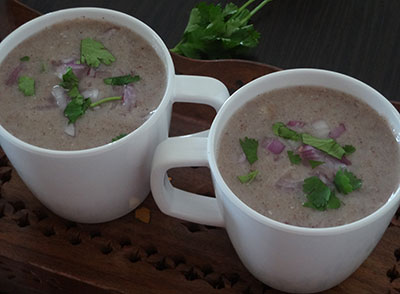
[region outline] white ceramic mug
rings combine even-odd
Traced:
[[[310,85],[321,86],[340,90],[360,98],[379,112],[389,123],[398,142],[400,142],[400,116],[396,109],[379,93],[360,81],[338,73],[313,69],[293,69],[270,74],[257,79],[244,86],[232,95],[219,111],[211,127],[208,138],[169,138],[158,146],[154,155],[151,179],[151,187],[153,195],[160,209],[166,214],[190,221],[215,226],[224,226],[242,262],[254,276],[263,282],[277,289],[289,292],[308,293],[321,291],[332,287],[340,283],[356,270],[372,251],[382,236],[399,205],[400,199],[400,191],[399,187],[386,203],[371,215],[352,223],[336,227],[322,228],[308,228],[289,225],[270,219],[254,211],[237,198],[224,181],[216,165],[216,153],[217,143],[225,124],[236,111],[249,100],[262,93],[281,88],[300,85]],[[185,166],[209,166],[211,172],[216,198],[212,198],[189,193],[175,188],[171,185],[166,175],[167,169]]]
[[[167,138],[168,134],[173,103],[179,101],[209,104],[217,110],[229,96],[227,89],[222,83],[213,78],[193,76],[176,76],[171,57],[164,43],[154,31],[142,22],[131,16],[115,11],[97,8],[74,8],[50,13],[37,18],[21,26],[0,43],[0,63],[9,52],[21,42],[50,25],[77,18],[102,19],[131,29],[147,40],[154,48],[165,65],[167,77],[167,86],[163,97],[155,112],[142,126],[118,141],[98,147],[79,151],[59,151],[40,148],[19,140],[0,126],[0,145],[25,183],[43,204],[57,214],[67,219],[79,222],[92,223],[108,221],[119,217],[129,212],[141,203],[150,192],[150,170],[153,154],[158,143]]]

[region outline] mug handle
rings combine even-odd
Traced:
[[[224,227],[224,220],[216,199],[184,191],[173,187],[170,182],[167,175],[167,171],[172,168],[179,167],[202,166],[209,166],[207,155],[207,138],[185,136],[170,138],[164,141],[157,147],[154,155],[151,176],[151,190],[156,203],[163,213],[178,218],[192,222],[215,226]]]
[[[175,92],[173,97],[173,102],[185,102],[206,104],[212,106],[217,112],[222,105],[227,99],[229,97],[229,93],[226,87],[223,83],[218,80],[214,78],[202,76],[180,75],[175,75]]]

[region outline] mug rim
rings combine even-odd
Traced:
[[[83,17],[87,19],[98,19],[109,16],[105,21],[114,23],[120,26],[125,26],[131,31],[133,27],[127,25],[133,25],[138,27],[146,32],[146,34],[138,33],[135,29],[133,31],[143,37],[147,35],[149,38],[145,37],[146,41],[154,48],[159,48],[164,56],[157,53],[165,67],[166,77],[166,86],[162,97],[153,114],[137,128],[132,131],[124,137],[116,141],[89,148],[76,150],[64,150],[50,149],[34,145],[24,141],[15,136],[8,131],[0,124],[0,136],[3,136],[5,140],[25,150],[36,153],[50,155],[56,157],[74,157],[102,153],[116,148],[125,142],[131,137],[147,131],[163,113],[169,103],[167,96],[172,97],[173,85],[173,81],[175,74],[174,66],[168,49],[162,39],[152,28],[142,21],[128,14],[111,9],[94,7],[78,7],[76,8],[69,8],[50,12],[35,18],[25,23],[6,36],[0,43],[0,57],[3,50],[7,51],[0,63],[1,63],[14,48],[35,34],[38,33],[47,27],[67,20],[71,20]],[[21,41],[15,44],[13,48],[9,49],[9,43],[12,43],[15,38],[21,38]],[[31,29],[32,26],[39,27],[33,34],[25,34],[26,31]],[[117,24],[114,18],[124,19],[126,24]],[[155,43],[149,42],[150,37]]]
[[[369,91],[378,98],[385,108],[396,114],[398,127],[400,128],[400,116],[398,112],[390,102],[381,94],[373,88],[366,84],[354,78],[347,75],[332,71],[312,68],[295,68],[271,73],[260,77],[250,82],[239,89],[228,98],[217,114],[210,128],[207,145],[208,161],[215,184],[219,186],[230,202],[247,215],[258,222],[278,230],[308,236],[319,236],[334,235],[362,228],[384,216],[393,206],[399,203],[400,199],[400,181],[396,188],[385,203],[372,213],[358,220],[345,224],[337,226],[315,228],[298,226],[289,224],[274,220],[254,210],[237,197],[224,180],[220,172],[216,162],[216,146],[218,142],[216,138],[216,133],[231,116],[226,119],[222,118],[227,109],[232,107],[236,100],[243,96],[247,92],[258,84],[274,78],[283,78],[288,75],[317,74],[322,74],[329,75],[338,79],[347,80],[348,83],[354,83]],[[252,96],[248,101],[252,100],[256,96]],[[272,90],[279,89],[283,87],[277,87]],[[296,85],[287,85],[290,87]],[[306,86],[307,84],[301,84]]]

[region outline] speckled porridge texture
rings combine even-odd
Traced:
[[[248,102],[226,123],[218,145],[217,161],[220,172],[230,189],[247,205],[265,216],[284,223],[307,227],[326,227],[346,224],[362,218],[372,213],[385,203],[399,184],[400,172],[399,147],[387,122],[366,104],[347,94],[330,89],[315,87],[293,87],[277,90],[263,94]],[[356,147],[356,152],[348,156],[352,164],[345,167],[363,181],[362,188],[347,195],[337,194],[342,203],[341,208],[319,211],[302,206],[306,199],[302,189],[302,181],[306,178],[324,172],[324,164],[312,170],[309,165],[291,165],[287,154],[287,150],[296,150],[297,146],[288,140],[280,139],[287,146],[281,154],[274,155],[260,145],[258,149],[258,159],[252,166],[246,161],[237,160],[243,155],[238,139],[246,137],[257,139],[260,143],[266,138],[275,137],[272,130],[273,123],[295,120],[306,122],[305,126],[297,131],[313,134],[312,122],[323,119],[332,130],[341,123],[345,124],[346,130],[336,141],[342,145],[350,144]],[[260,171],[255,180],[249,184],[241,184],[236,176],[246,174],[250,169]],[[288,179],[293,182],[300,181],[300,185],[290,188],[276,184],[283,179]]]
[[[9,54],[0,66],[0,81],[2,85],[0,95],[0,124],[11,133],[22,140],[35,145],[51,149],[66,150],[73,150],[90,148],[108,143],[115,137],[123,133],[128,133],[136,129],[148,118],[150,113],[157,107],[163,97],[166,86],[166,72],[164,64],[149,43],[135,33],[124,27],[119,27],[109,22],[84,19],[77,19],[49,27],[33,36],[22,43]],[[99,98],[122,95],[124,86],[113,86],[107,85],[102,81],[105,78],[130,74],[140,76],[140,81],[133,84],[136,100],[134,107],[127,107],[120,101],[103,104],[95,109],[89,109],[85,115],[76,121],[76,136],[72,137],[66,134],[64,130],[68,120],[57,105],[51,93],[53,86],[58,85],[61,80],[55,73],[56,69],[63,61],[71,59],[78,61],[80,57],[80,41],[86,38],[91,38],[101,42],[113,55],[117,61],[108,66],[102,64],[96,69],[84,74],[80,78],[79,89],[81,93],[89,89],[99,89]],[[11,73],[19,64],[22,56],[29,56],[31,60],[23,63],[23,68],[20,74],[32,77],[36,82],[36,95],[28,98],[20,92],[17,84],[4,86]]]

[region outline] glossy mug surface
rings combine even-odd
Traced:
[[[151,178],[151,189],[157,204],[164,213],[190,221],[210,225],[225,227],[232,243],[242,262],[255,277],[270,286],[283,291],[301,293],[310,293],[326,290],[340,283],[355,271],[368,256],[381,238],[400,203],[400,191],[399,186],[387,202],[375,212],[362,219],[342,226],[322,228],[313,228],[299,227],[278,222],[256,212],[242,202],[230,189],[224,181],[217,167],[216,160],[217,143],[225,124],[234,113],[250,99],[260,94],[276,89],[294,86],[308,85],[325,87],[339,90],[359,98],[376,110],[387,120],[398,142],[400,142],[400,116],[396,109],[379,93],[365,84],[355,79],[338,73],[314,69],[293,69],[270,74],[257,79],[242,87],[229,98],[218,113],[212,125],[208,138],[172,138],[165,141],[157,147],[153,162]],[[197,166],[210,166],[216,198],[204,197],[174,188],[166,178],[166,171],[172,167]]]
[[[122,216],[134,209],[146,198],[150,190],[150,170],[153,154],[157,144],[168,137],[172,106],[177,101],[209,104],[218,110],[229,95],[225,86],[220,82],[212,78],[193,76],[175,76],[172,60],[168,50],[158,35],[144,23],[133,17],[116,11],[98,8],[74,8],[53,12],[39,17],[18,28],[0,43],[0,63],[9,52],[21,42],[48,26],[68,20],[84,17],[88,19],[105,20],[132,30],[141,36],[151,44],[165,65],[166,71],[166,89],[161,102],[152,116],[138,128],[123,138],[113,143],[89,149],[74,151],[60,151],[46,149],[31,145],[16,138],[0,126],[0,145],[24,182],[37,198],[51,210],[60,216],[73,221],[88,223],[105,222]]]

